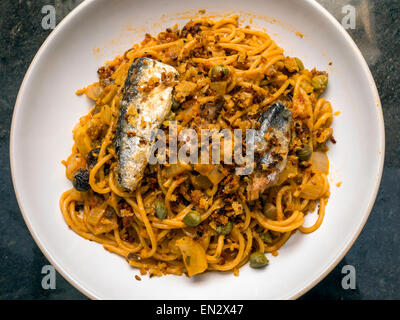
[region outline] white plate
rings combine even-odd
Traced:
[[[195,0],[118,0],[86,0],[65,18],[44,43],[30,66],[20,90],[14,111],[11,135],[11,165],[14,185],[18,201],[26,223],[36,242],[48,259],[71,284],[91,298],[131,299],[293,299],[303,294],[324,277],[342,258],[354,242],[366,221],[375,199],[381,178],[384,156],[384,124],[378,93],[367,65],[355,44],[337,21],[324,9],[314,1],[288,0],[284,1],[264,0],[199,1]],[[88,99],[74,95],[75,90],[96,81],[96,70],[104,61],[129,48],[134,42],[142,40],[145,32],[156,34],[177,22],[182,26],[191,14],[199,9],[222,13],[253,13],[244,17],[252,17],[254,26],[264,27],[288,55],[301,57],[307,68],[326,70],[330,73],[330,82],[325,97],[332,102],[334,110],[342,112],[333,121],[334,135],[338,143],[329,151],[330,167],[331,195],[322,227],[310,235],[296,234],[279,252],[279,256],[270,258],[270,265],[263,270],[254,270],[247,266],[241,269],[239,278],[229,273],[208,273],[193,279],[184,276],[144,277],[140,282],[133,279],[138,270],[133,269],[120,257],[104,250],[101,245],[83,239],[69,229],[63,219],[58,206],[59,197],[71,184],[65,177],[64,166],[59,163],[69,155],[72,145],[72,129],[80,116],[87,113],[90,105]],[[304,33],[303,39],[296,35],[296,31]],[[340,181],[344,182],[340,188],[335,185]]]

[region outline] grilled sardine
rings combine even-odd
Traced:
[[[116,134],[114,142],[118,157],[118,179],[121,186],[129,191],[133,191],[142,177],[154,144],[154,131],[159,128],[162,122],[169,112],[172,104],[172,92],[178,73],[174,67],[162,63],[149,58],[138,58],[133,63],[128,71],[128,75],[123,88],[123,97],[120,104],[120,108]]]
[[[260,194],[264,192],[266,188],[275,185],[280,174],[286,166],[287,158],[291,136],[291,130],[292,114],[290,110],[280,103],[275,103],[268,108],[260,117],[257,121],[261,124],[255,135],[255,146],[254,150],[258,158],[258,167],[254,172],[251,178],[251,182],[247,189],[249,200],[255,200],[259,198]]]

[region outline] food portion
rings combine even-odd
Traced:
[[[307,69],[299,58],[286,56],[266,32],[239,25],[239,16],[233,16],[215,20],[203,17],[190,21],[181,29],[174,26],[155,36],[146,34],[144,40],[113,60],[105,63],[98,71],[99,81],[76,92],[87,95],[95,104],[88,114],[82,117],[72,131],[74,142],[71,155],[63,162],[73,186],[60,197],[60,208],[69,227],[82,237],[101,243],[107,250],[122,256],[142,273],[159,276],[169,274],[193,276],[208,271],[231,271],[237,276],[241,267],[247,264],[254,269],[262,269],[295,232],[311,233],[321,225],[330,193],[327,175],[329,171],[328,144],[335,143],[332,127],[332,106],[321,97],[328,84],[327,72]],[[318,211],[318,218],[312,226],[304,226],[304,216],[313,211]]]

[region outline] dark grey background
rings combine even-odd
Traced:
[[[385,121],[386,143],[385,166],[381,185],[377,199],[368,221],[360,236],[346,256],[327,277],[300,299],[400,299],[399,265],[400,261],[399,248],[400,243],[398,234],[400,223],[399,209],[400,203],[400,169],[399,152],[400,124],[399,120],[400,74],[400,1],[380,0],[376,1],[368,0],[319,0],[340,22],[343,18],[342,7],[348,4],[355,6],[357,15],[356,29],[348,31],[362,51],[370,67],[376,82],[382,102]],[[42,267],[49,263],[34,242],[22,218],[15,197],[11,179],[9,159],[9,137],[12,114],[17,94],[24,75],[36,52],[51,31],[42,30],[41,23],[43,16],[40,9],[45,5],[50,4],[55,6],[57,14],[57,23],[82,0],[1,0],[0,6],[0,197],[0,299],[86,299],[57,273],[57,290],[45,290],[41,288]],[[343,276],[342,267],[348,264],[356,268],[356,289],[343,290],[341,284]]]

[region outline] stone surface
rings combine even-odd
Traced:
[[[362,51],[373,73],[382,101],[386,131],[386,142],[385,167],[380,190],[370,217],[358,239],[345,257],[331,273],[314,288],[300,299],[400,299],[400,257],[399,253],[400,243],[398,232],[400,225],[399,209],[400,205],[400,142],[400,115],[398,103],[400,96],[400,57],[397,52],[400,47],[400,2],[385,0],[336,0],[319,0],[340,22],[343,17],[342,7],[349,4],[355,7],[357,15],[356,29],[348,31]],[[0,192],[0,299],[87,299],[58,274],[56,290],[44,290],[41,286],[42,277],[41,270],[48,262],[34,242],[21,216],[14,194],[11,178],[9,160],[9,139],[11,119],[16,97],[24,75],[36,52],[50,32],[42,29],[41,22],[43,15],[40,11],[44,5],[51,4],[57,8],[57,23],[81,1],[77,0],[2,0],[0,6]],[[357,289],[344,290],[341,285],[343,276],[341,268],[346,265],[352,265],[356,268]]]

